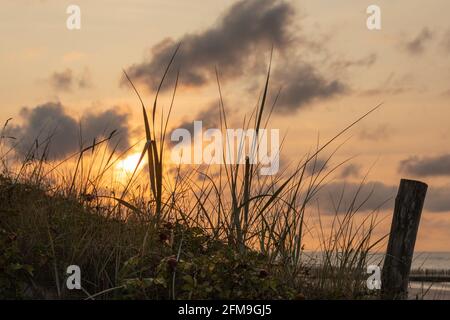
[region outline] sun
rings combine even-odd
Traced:
[[[128,174],[133,172],[138,164],[141,155],[140,153],[136,153],[128,156],[122,160],[121,160],[117,163],[116,168],[117,170],[122,171]],[[139,168],[143,165],[143,161],[139,164]]]

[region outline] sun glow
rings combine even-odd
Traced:
[[[140,153],[136,153],[128,156],[122,160],[119,161],[116,166],[116,170],[121,171],[127,174],[131,174],[136,168],[139,162],[139,159],[141,155]],[[139,165],[139,170],[143,165],[143,160]]]

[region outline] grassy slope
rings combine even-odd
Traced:
[[[105,209],[55,195],[50,196],[38,187],[15,183],[3,178],[0,182],[0,245],[3,249],[0,254],[0,298],[84,298],[140,298],[157,299],[190,298],[303,298],[300,283],[289,283],[276,265],[268,266],[264,257],[252,252],[238,254],[224,243],[211,240],[202,230],[195,228],[186,228],[179,224],[165,223],[156,228],[130,219],[126,221],[105,217]],[[73,264],[81,267],[83,290],[66,290],[66,267]]]

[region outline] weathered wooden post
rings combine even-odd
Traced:
[[[385,299],[403,299],[407,298],[408,287],[410,270],[413,256],[415,243],[421,215],[428,186],[424,182],[402,179],[400,185],[396,199],[388,245],[382,273],[382,297]]]

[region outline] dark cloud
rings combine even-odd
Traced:
[[[275,73],[275,81],[282,86],[281,96],[277,105],[277,111],[284,112],[293,112],[318,99],[326,99],[343,93],[347,90],[347,86],[338,80],[328,80],[323,76],[311,65],[298,63],[297,65],[276,70]]]
[[[46,145],[46,141],[50,141],[48,155],[48,159],[53,160],[58,160],[80,150],[80,133],[83,140],[83,144],[85,147],[92,144],[94,140],[109,137],[112,131],[117,130],[117,136],[111,140],[111,146],[119,142],[118,150],[123,150],[129,147],[129,129],[127,124],[128,118],[127,114],[120,113],[114,109],[110,109],[99,113],[89,111],[84,114],[80,121],[69,115],[62,104],[58,102],[48,102],[31,109],[29,108],[22,108],[20,115],[23,120],[23,124],[11,128],[10,134],[22,141],[18,149],[19,152],[26,153],[37,145],[38,150],[42,152]]]
[[[425,51],[426,47],[426,45],[433,37],[433,35],[431,31],[427,28],[423,28],[419,34],[411,40],[403,44],[404,49],[411,54],[416,55],[421,54]]]
[[[165,39],[152,48],[152,57],[144,62],[133,65],[126,70],[132,79],[142,83],[150,90],[156,90],[165,67],[178,44],[181,43],[181,48],[176,58],[174,69],[181,68],[181,85],[198,87],[215,80],[214,67],[218,68],[222,82],[244,75],[249,71],[252,76],[250,87],[254,87],[254,74],[264,74],[266,61],[260,59],[273,45],[276,51],[281,54],[280,62],[273,72],[273,81],[277,87],[283,86],[282,93],[278,104],[280,112],[293,112],[315,100],[330,98],[345,92],[346,85],[335,79],[329,79],[313,64],[303,59],[307,50],[322,50],[321,45],[307,39],[295,27],[295,9],[293,3],[280,0],[243,0],[236,3],[222,15],[220,19],[210,28],[199,33],[185,35],[177,40]],[[375,62],[376,56],[372,56],[352,62],[345,61],[343,68],[353,65],[369,65]],[[167,83],[173,83],[174,72],[172,72]],[[302,55],[299,55],[299,47]]]
[[[283,1],[273,0],[246,0],[235,3],[210,29],[194,34],[187,34],[176,41],[172,39],[166,39],[152,48],[152,58],[148,61],[133,65],[127,70],[131,78],[145,83],[152,91],[157,88],[164,69],[178,44],[182,44],[181,50],[177,56],[176,63],[182,67],[182,75],[181,80],[184,85],[201,86],[210,80],[214,75],[214,67],[217,66],[220,71],[222,77],[226,78],[241,75],[244,67],[250,61],[249,56],[262,48],[266,53],[273,44],[276,48],[281,49],[287,46],[289,41],[289,34],[288,29],[294,14],[293,6]]]
[[[438,156],[430,157],[425,157],[421,158],[417,157],[411,157],[407,159],[401,161],[399,167],[399,171],[409,174],[417,176],[450,176],[450,154],[443,154]]]
[[[75,75],[72,69],[68,68],[60,72],[55,72],[50,76],[48,81],[53,88],[58,91],[66,91],[68,92],[73,90],[75,86],[81,89],[86,89],[92,87],[92,83],[91,76],[89,69],[85,68],[78,76]]]

